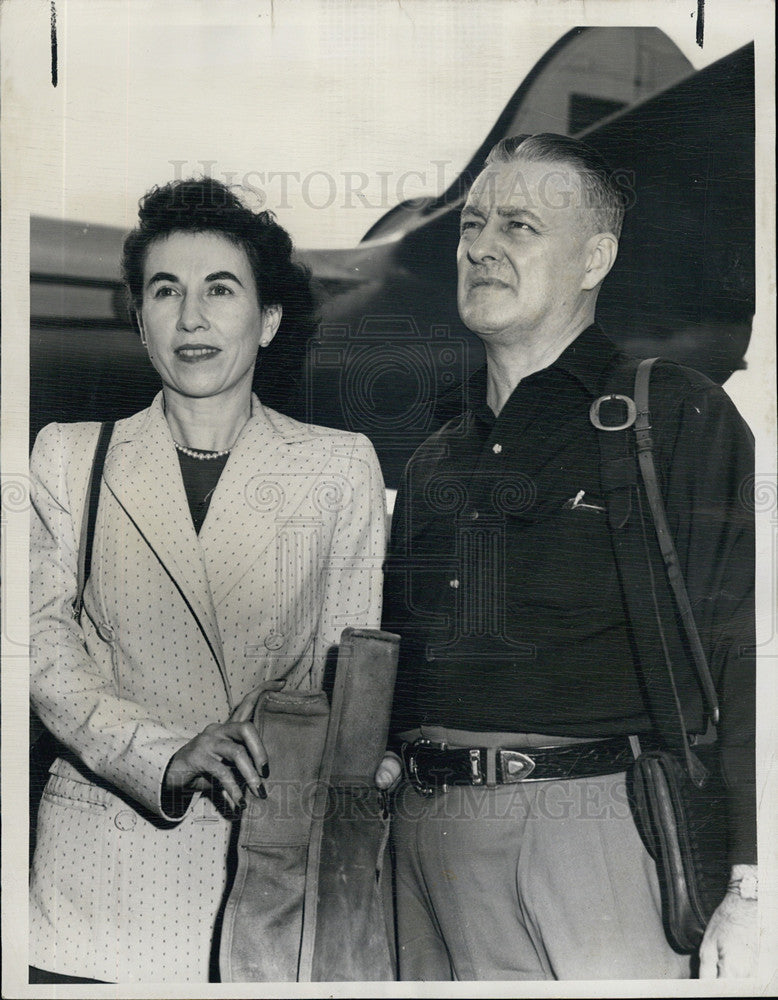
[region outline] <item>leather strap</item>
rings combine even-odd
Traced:
[[[402,745],[402,758],[405,778],[424,793],[454,785],[468,785],[489,787],[520,782],[571,780],[596,777],[625,771],[635,758],[628,736],[616,736],[560,746],[505,748],[450,748],[435,745],[424,739]],[[640,737],[645,749],[658,749],[659,741],[652,733]],[[490,780],[489,763],[494,767],[494,777]]]
[[[657,359],[653,358],[642,361],[638,367],[635,380],[635,402],[637,410],[635,429],[638,461],[643,479],[660,549],[665,563],[667,574],[689,642],[698,678],[707,702],[712,723],[717,726],[719,719],[719,708],[717,695],[699,635],[678,557],[667,520],[663,501],[659,488],[653,454],[653,445],[649,404],[649,383],[651,367]]]
[[[84,508],[79,545],[76,595],[73,604],[73,616],[77,621],[80,616],[83,605],[83,594],[91,569],[91,565],[94,535],[104,463],[108,448],[115,424],[112,420],[101,424],[87,490],[88,498]]]
[[[604,401],[625,390],[635,395],[635,424],[640,418],[642,462],[636,460],[635,441],[624,423],[614,427],[600,426],[598,436],[601,461],[601,481],[608,508],[613,548],[650,714],[655,726],[667,745],[677,753],[692,781],[699,786],[705,782],[707,771],[691,751],[673,663],[693,659],[688,638],[663,556],[646,523],[655,511],[647,499],[650,490],[664,513],[660,487],[652,453],[653,444],[648,398],[649,375],[657,358],[638,363],[636,359],[622,358],[606,377]],[[696,687],[707,701],[707,692],[695,669]],[[673,575],[681,576],[679,567]]]

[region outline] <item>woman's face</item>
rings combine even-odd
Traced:
[[[250,394],[254,367],[259,346],[267,346],[277,331],[281,316],[281,306],[261,307],[251,267],[245,251],[220,234],[211,232],[201,233],[175,232],[149,245],[144,265],[142,305],[139,314],[142,336],[152,362],[167,390],[192,398],[203,398],[229,394]]]

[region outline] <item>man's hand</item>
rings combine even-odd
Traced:
[[[756,975],[758,941],[757,900],[743,898],[736,892],[728,891],[710,919],[699,952],[700,962],[699,979],[732,978],[748,978]],[[733,882],[743,877],[746,872],[755,872],[755,866],[739,866],[733,866],[732,875]]]
[[[374,777],[374,781],[378,789],[384,791],[389,791],[396,785],[399,780],[402,769],[400,761],[396,754],[387,751],[377,769]]]

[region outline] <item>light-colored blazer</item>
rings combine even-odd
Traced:
[[[224,891],[230,824],[207,795],[196,796],[182,820],[164,814],[161,782],[170,757],[209,723],[226,721],[233,706],[264,679],[287,678],[286,689],[317,689],[321,684],[325,663],[345,626],[375,627],[379,624],[385,523],[383,481],[373,448],[364,436],[303,425],[253,402],[253,416],[242,431],[218,483],[199,537],[195,533],[160,393],[150,408],[117,423],[106,459],[92,561],[80,624],[73,619],[79,533],[99,424],[48,425],[39,435],[31,459],[34,509],[31,532],[31,699],[42,721],[74,754],[56,760],[41,805],[31,882],[30,963],[50,971],[110,981],[207,981],[215,922]]]

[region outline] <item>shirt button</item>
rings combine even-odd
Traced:
[[[109,643],[113,641],[114,637],[114,631],[110,624],[105,622],[99,624],[97,630],[99,637],[104,641]]]
[[[495,443],[492,447],[493,452],[496,454],[500,454],[502,451],[502,445],[498,443]]]
[[[115,817],[114,821],[117,828],[121,831],[130,831],[134,829],[137,821],[137,817],[132,811],[126,810],[121,810]]]
[[[475,511],[472,511],[470,516],[472,520],[477,520],[479,517],[479,513],[476,509]]]
[[[454,589],[458,588],[461,582],[457,579],[455,578],[449,581],[449,586]]]

